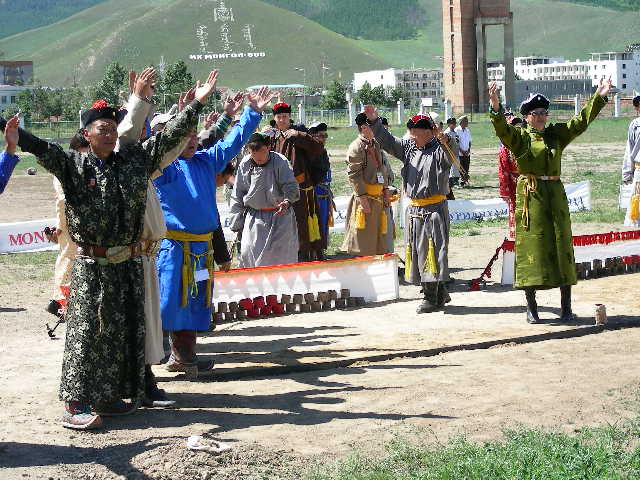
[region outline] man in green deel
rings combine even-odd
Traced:
[[[571,222],[566,194],[561,179],[561,155],[568,144],[585,131],[607,102],[606,96],[612,87],[611,79],[601,83],[579,114],[573,117],[566,123],[552,123],[547,126],[549,100],[541,94],[533,94],[521,104],[520,111],[528,123],[528,128],[517,128],[507,124],[502,106],[499,101],[496,82],[489,83],[490,115],[496,134],[505,146],[514,153],[520,176],[517,183],[516,198],[515,289],[524,289],[527,303],[527,322],[539,323],[535,290],[559,287],[561,292],[561,322],[574,321],[571,305],[571,286],[577,284],[577,279],[572,241]]]

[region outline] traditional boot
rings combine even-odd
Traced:
[[[445,285],[445,283],[441,282],[440,282],[438,286],[437,296],[438,302],[437,300],[437,305],[441,307],[442,307],[446,306],[444,305],[451,302],[451,298]]]
[[[120,399],[110,402],[103,402],[95,404],[92,409],[95,415],[102,416],[121,416],[128,415],[134,412],[138,407],[132,402],[128,402]]]
[[[156,380],[150,365],[145,365],[145,389],[143,401],[143,406],[151,408],[171,408],[175,407],[175,401],[169,399],[165,391],[159,388]]]
[[[309,251],[299,251],[298,254],[298,261],[301,262],[307,262],[311,260]]]
[[[528,323],[532,324],[536,324],[540,322],[538,314],[538,309],[536,299],[536,290],[533,288],[525,288],[525,295],[527,303],[527,314],[526,319]]]
[[[561,308],[560,321],[564,323],[569,323],[575,321],[577,317],[572,311],[571,302],[571,284],[566,286],[560,286],[561,298]]]
[[[415,312],[419,314],[424,313],[428,313],[436,311],[442,307],[438,305],[438,282],[423,282],[422,284],[423,300]]]

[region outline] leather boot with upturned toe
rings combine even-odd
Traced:
[[[536,290],[528,287],[525,291],[525,296],[527,303],[526,321],[530,324],[536,324],[541,322],[538,315],[538,309],[536,299]]]

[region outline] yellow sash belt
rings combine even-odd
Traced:
[[[382,195],[384,187],[384,185],[380,184],[365,184],[365,190],[367,195],[371,195],[376,196]]]
[[[365,188],[366,194],[362,196],[383,204],[382,195],[385,186],[381,184],[365,184]],[[355,224],[357,229],[361,230],[366,228],[366,217],[361,205],[358,205],[355,212]],[[382,236],[387,234],[387,217],[383,206],[380,214],[378,235]]]
[[[421,207],[439,203],[446,199],[446,195],[437,194],[424,198],[417,199],[411,198],[409,200],[411,206]]]
[[[315,193],[314,186],[310,186],[308,187],[300,187],[300,191],[304,193],[308,214],[307,223],[309,242],[314,242],[320,240],[321,236],[319,226],[319,222],[316,210]],[[313,205],[313,214],[311,208]]]
[[[192,298],[197,297],[198,293],[197,283],[195,279],[195,272],[197,269],[197,262],[201,257],[206,256],[206,268],[209,273],[209,277],[206,282],[206,292],[205,301],[208,308],[211,304],[211,294],[213,267],[213,248],[212,241],[213,233],[199,234],[194,234],[182,231],[168,230],[166,236],[169,239],[182,242],[183,254],[182,277],[182,293],[181,306],[186,308],[188,299],[188,286],[191,286],[191,292]],[[208,250],[202,254],[193,254],[190,250],[190,242],[208,242]],[[193,256],[193,263],[189,262]]]

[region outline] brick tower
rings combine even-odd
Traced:
[[[487,90],[486,25],[503,25],[504,35],[505,93],[507,103],[514,104],[514,72],[512,16],[509,0],[443,0],[444,79],[446,99],[451,102],[453,113],[470,112],[474,109],[486,110],[488,103]]]

